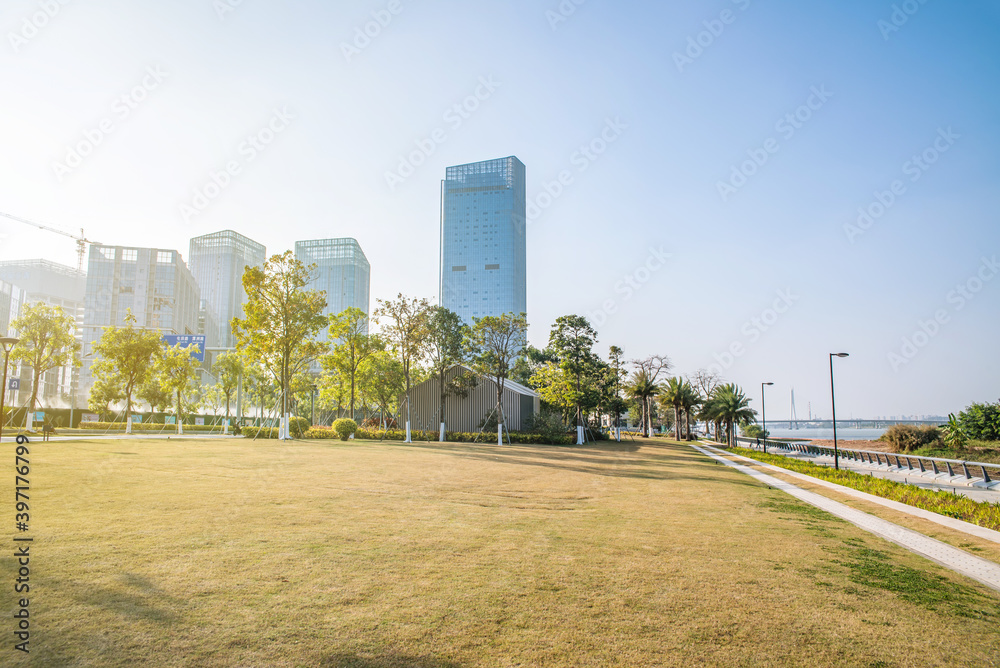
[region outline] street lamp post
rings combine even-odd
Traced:
[[[19,341],[19,339],[10,337],[2,337],[0,340],[0,346],[2,346],[4,353],[4,358],[2,378],[2,386],[0,386],[0,441],[2,441],[4,418],[4,406],[7,390],[7,372],[9,355],[12,349]]]
[[[835,465],[835,469],[839,471],[839,453],[837,440],[836,423],[835,400],[833,365],[833,357],[847,358],[850,354],[846,353],[829,353],[830,365],[831,394],[832,410],[832,416],[834,439]]]
[[[762,411],[763,433],[763,451],[766,455],[766,442],[767,438],[766,421],[765,387],[766,386],[772,386],[774,382],[762,382]]]

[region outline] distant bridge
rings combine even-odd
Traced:
[[[947,422],[945,418],[926,420],[864,419],[855,419],[837,419],[837,428],[877,429],[889,427],[896,424],[918,425],[925,425],[938,426]],[[769,427],[792,429],[833,429],[833,420],[780,420],[768,419],[767,423]]]

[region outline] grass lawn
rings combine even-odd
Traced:
[[[31,443],[31,660],[12,649],[15,563],[10,547],[0,561],[6,623],[0,620],[0,665],[148,666],[423,666],[849,665],[853,666],[994,665],[1000,652],[1000,595],[678,445],[660,439],[577,448],[438,444],[137,440]]]

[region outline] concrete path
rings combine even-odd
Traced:
[[[850,470],[858,473],[912,485],[926,489],[948,491],[979,501],[994,503],[1000,502],[1000,483],[993,481],[993,489],[985,489],[981,477],[970,480],[963,475],[950,477],[946,474],[935,475],[931,470],[922,474],[919,470],[900,469],[894,466],[877,464],[852,460],[840,456],[839,461],[840,468]],[[834,457],[827,455],[815,455],[792,451],[775,450],[773,454],[806,461],[823,466],[834,467]]]
[[[890,541],[956,572],[971,578],[1000,593],[1000,565],[973,555],[934,539],[842,504],[823,496],[730,460],[720,455],[725,453],[709,446],[692,444],[693,448],[705,455],[786,493],[849,522],[873,534]]]

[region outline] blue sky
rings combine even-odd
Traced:
[[[838,415],[859,416],[944,413],[999,396],[1000,332],[1000,228],[996,222],[1000,176],[999,3],[925,1],[893,2],[581,2],[526,2],[383,1],[347,3],[186,0],[159,4],[96,0],[57,3],[8,1],[0,18],[0,210],[48,223],[108,243],[175,248],[186,254],[189,237],[231,227],[265,244],[273,254],[303,239],[353,235],[371,260],[373,298],[405,293],[436,298],[440,182],[446,166],[515,154],[527,165],[529,200],[541,205],[529,228],[528,308],[532,343],[543,346],[557,316],[580,312],[598,324],[601,350],[619,344],[630,358],[666,352],[681,374],[712,365],[757,397],[761,380],[773,381],[769,415],[784,416],[793,386],[800,410],[829,415],[828,352],[846,350],[852,357],[837,361]],[[73,242],[0,219],[0,260],[38,256],[75,265]],[[421,144],[429,155],[393,188],[386,180]],[[344,54],[375,12],[386,23],[362,49]],[[99,131],[102,140],[68,172],[67,152]],[[860,207],[880,214],[856,229]],[[184,213],[207,188],[204,210]],[[246,138],[262,133],[270,142],[253,149]],[[911,159],[926,153],[934,162],[920,166]]]

